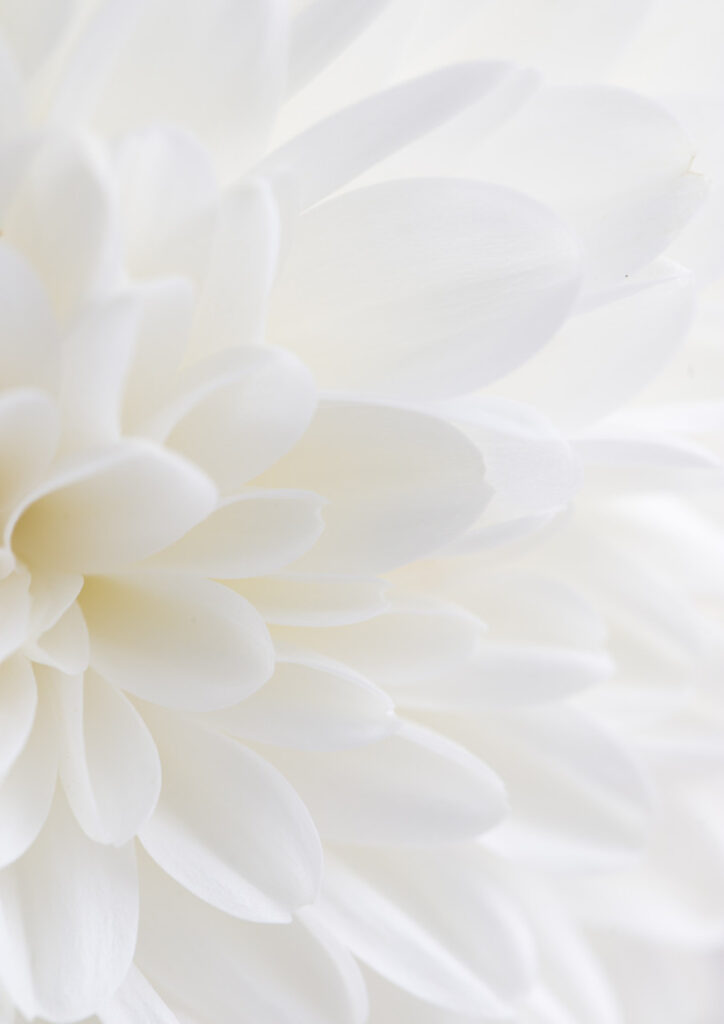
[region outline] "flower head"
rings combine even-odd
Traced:
[[[501,5],[431,3],[416,21],[405,2],[241,0],[27,3],[0,2],[0,608],[0,998],[9,1020],[295,1024],[514,1019],[522,1024],[649,1019],[645,992],[625,978],[625,956],[649,965],[674,954],[705,976],[722,939],[721,909],[709,910],[686,874],[695,861],[717,887],[716,773],[721,770],[721,710],[710,685],[721,657],[718,509],[720,505],[719,402],[687,390],[685,363],[711,347],[693,308],[694,283],[706,280],[715,317],[720,264],[706,212],[719,209],[716,177],[709,195],[689,139],[671,110],[616,80],[591,85],[555,44],[561,23],[602,75],[635,27],[618,3],[595,4],[594,34],[572,8],[556,28],[552,8],[524,39]]]

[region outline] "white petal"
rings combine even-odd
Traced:
[[[0,343],[0,372],[4,388],[28,386],[49,387],[55,382],[60,363],[60,341],[47,296],[35,274],[14,249],[0,239],[0,312],[3,322],[2,339]]]
[[[295,920],[285,925],[255,925],[224,914],[195,898],[157,869],[150,867],[143,872],[142,918],[137,963],[160,994],[182,1005],[193,1019],[218,1024],[364,1024],[367,1008],[364,987],[358,968],[349,953],[322,930]]]
[[[323,894],[313,911],[354,954],[395,984],[425,1001],[462,1014],[497,1018],[509,1016],[508,1000],[522,994],[530,986],[535,968],[533,943],[522,918],[491,877],[480,849],[471,848],[440,852],[373,850],[341,850],[327,859]]]
[[[335,750],[373,743],[395,731],[398,725],[393,713],[393,704],[388,696],[364,677],[341,664],[312,653],[277,648],[275,671],[270,680],[256,693],[235,707],[214,713],[213,718],[218,727],[244,739],[299,749]]]
[[[93,294],[114,272],[116,255],[111,234],[111,196],[108,170],[100,153],[87,141],[59,136],[52,138],[41,148],[24,175],[4,224],[6,236],[27,258],[49,289],[56,312],[61,318],[69,315],[80,301]]]
[[[280,636],[301,646],[310,647],[349,665],[379,685],[395,687],[400,694],[406,686],[454,672],[467,662],[477,648],[482,626],[481,622],[462,608],[416,597],[398,596],[393,593],[388,609],[364,621],[340,626],[330,623],[326,629],[287,629],[278,631]]]
[[[389,0],[311,0],[294,16],[290,48],[290,63],[288,89],[292,92],[301,88],[329,63],[355,39],[389,2]]]
[[[137,305],[130,296],[122,296],[93,307],[81,317],[65,342],[60,400],[63,417],[63,441],[67,450],[110,444],[119,439],[121,430],[121,408],[124,381],[132,358],[139,318]]]
[[[31,631],[32,602],[29,591],[30,579],[26,571],[20,567],[0,581],[0,660],[7,658],[21,647],[28,638]]]
[[[104,572],[137,561],[175,541],[208,514],[214,506],[216,495],[212,484],[198,469],[168,451],[140,441],[128,441],[100,455],[82,460],[43,485],[43,491],[28,502],[12,531],[12,547],[31,563],[39,563],[46,569],[76,572]]]
[[[218,187],[209,153],[194,137],[169,126],[156,125],[146,130],[126,137],[121,142],[118,158],[118,169],[122,222],[127,262],[134,275],[140,277],[180,270],[173,249],[188,228],[216,198]]]
[[[81,673],[87,668],[89,660],[89,639],[87,627],[81,610],[77,602],[73,602],[54,624],[25,649],[32,660],[57,669],[71,675]]]
[[[690,324],[694,294],[692,275],[684,268],[662,260],[647,272],[638,289],[572,318],[534,359],[505,381],[505,393],[533,403],[569,429],[577,429],[610,413],[630,399],[655,376],[683,339]]]
[[[136,939],[138,900],[134,851],[131,845],[118,849],[93,843],[80,831],[62,798],[56,797],[50,816],[38,840],[20,861],[0,873],[0,899],[4,910],[0,923],[0,978],[23,1014],[31,1019],[37,1015],[56,1022],[78,1020],[91,1014],[120,986],[130,966]]]
[[[114,686],[164,706],[195,710],[212,710],[234,704],[262,686],[273,670],[273,650],[265,625],[247,601],[220,584],[193,577],[151,572],[118,577],[88,579],[80,599],[91,636],[91,665]]]
[[[182,126],[202,139],[229,176],[239,172],[256,154],[268,131],[283,90],[288,26],[285,4],[277,0],[207,0],[188,4],[181,19],[172,0],[154,0],[142,6],[135,30],[116,61],[96,116],[97,123],[115,136],[159,121]],[[159,51],[159,38],[165,42]]]
[[[229,190],[221,197],[211,235],[208,255],[195,311],[190,353],[196,357],[245,344],[257,344],[264,341],[265,315],[270,291],[277,267],[280,237],[280,215],[270,187],[263,181],[250,180]]]
[[[161,787],[161,766],[154,743],[141,717],[128,700],[91,669],[83,676],[56,679],[62,726],[61,776],[68,801],[81,826],[91,839],[118,846],[131,839],[153,811]]]
[[[0,7],[0,17],[3,33],[8,39],[19,63],[26,74],[32,72],[51,51],[70,21],[75,4],[74,0],[45,0],[30,6],[22,0],[2,0]]]
[[[0,721],[0,777],[5,775],[25,746],[33,726],[38,698],[36,684],[30,664],[23,656],[4,661],[0,666],[0,701],[3,711]]]
[[[388,89],[328,117],[268,156],[258,170],[268,174],[287,173],[293,176],[299,207],[305,209],[339,189],[393,152],[432,130],[497,88],[510,72],[510,65],[480,62],[450,67]]]
[[[295,626],[331,626],[361,621],[378,614],[386,608],[386,584],[377,577],[295,573],[261,577],[236,583],[233,588],[249,599],[268,623]]]
[[[182,278],[165,278],[143,283],[132,291],[141,308],[134,353],[125,383],[122,416],[124,433],[131,435],[146,434],[145,427],[165,401],[170,397],[173,379],[181,363],[188,341],[195,299],[194,290],[190,281]]]
[[[105,1024],[179,1024],[176,1016],[159,996],[134,964],[121,987],[109,1001],[98,1010],[98,1017]]]
[[[15,503],[30,489],[35,486],[50,464],[57,447],[60,427],[58,409],[50,397],[45,392],[26,390],[9,390],[0,395],[0,485],[2,492],[0,510],[7,515]],[[2,264],[2,257],[0,252],[0,269]]]
[[[322,387],[363,388],[379,393],[439,397],[470,391],[503,375],[534,354],[564,321],[578,290],[579,262],[578,242],[561,220],[527,197],[496,186],[465,180],[422,180],[388,182],[339,195],[302,215],[296,227],[292,246],[272,295],[268,340],[298,351]]]
[[[31,627],[34,635],[39,635],[51,629],[71,606],[80,592],[84,583],[82,575],[51,572],[47,572],[40,569],[34,569],[30,583],[30,593],[32,602],[31,615]]]
[[[499,822],[506,810],[506,798],[500,779],[480,761],[458,745],[431,731],[405,723],[395,735],[371,745],[334,754],[268,749],[267,756],[290,778],[310,809],[323,837],[332,841],[366,843],[421,844],[448,844],[475,837]],[[334,785],[330,787],[330,772],[334,773]]]
[[[14,56],[4,42],[0,39],[0,142],[12,138],[22,129],[25,113],[23,80],[18,66]]]
[[[576,87],[549,87],[539,90],[505,126],[479,148],[474,166],[485,178],[519,188],[556,209],[580,229],[584,243],[587,286],[590,291],[608,287],[631,274],[663,251],[696,209],[703,196],[704,181],[689,171],[694,152],[683,130],[664,108],[641,96],[619,89],[596,85]]]
[[[202,363],[191,366],[179,382],[180,400],[159,416],[159,427],[168,445],[190,458],[206,470],[224,493],[233,493],[287,452],[305,430],[313,413],[315,401],[314,383],[308,370],[294,357],[287,353],[253,346],[244,346],[233,351],[220,353]]]
[[[494,491],[497,519],[535,514],[558,508],[566,504],[580,487],[582,473],[572,445],[537,408],[491,396],[471,397],[440,403],[435,409],[460,425],[481,450],[486,465],[486,479]]]
[[[288,486],[312,490],[330,500],[325,510],[325,531],[311,552],[294,568],[335,573],[369,573],[382,571],[429,552],[463,530],[479,513],[488,495],[483,476],[483,464],[479,452],[461,433],[440,419],[411,410],[352,401],[323,399],[307,432],[291,452],[260,480],[264,486]]]
[[[324,528],[321,513],[323,501],[311,492],[291,491],[250,491],[235,497],[222,500],[216,510],[175,544],[152,558],[149,565],[183,569],[219,579],[233,579],[266,575],[277,571],[303,554],[315,543]]]
[[[614,661],[606,653],[554,646],[513,644],[509,645],[483,642],[478,651],[467,663],[436,679],[416,679],[401,687],[390,687],[395,699],[407,707],[462,709],[483,709],[498,706],[513,706],[557,700],[604,681],[614,674]]]
[[[646,836],[651,800],[650,786],[639,760],[631,754],[623,742],[591,717],[568,705],[551,705],[532,709],[440,718],[435,714],[434,723],[473,751],[478,751],[503,778],[510,793],[511,816],[484,840],[486,845],[515,861],[563,871],[579,867],[598,868],[616,866],[638,855]]]
[[[29,738],[7,774],[0,783],[0,867],[4,868],[22,856],[36,839],[48,816],[56,785],[58,758],[52,700],[41,691],[37,710]]]
[[[153,816],[140,831],[140,839],[148,853],[173,879],[210,904],[232,915],[260,923],[289,921],[295,909],[314,900],[321,879],[322,861],[321,845],[311,817],[291,786],[268,764],[235,741],[163,711],[148,715],[163,763],[163,788]]]

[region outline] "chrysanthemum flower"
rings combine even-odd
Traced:
[[[5,1021],[183,1024],[460,1024],[510,1018],[520,1024],[631,1024],[646,1019],[701,1024],[724,1002],[711,968],[724,940],[717,794],[724,724],[715,682],[721,659],[721,376],[710,324],[720,325],[719,140],[709,102],[653,99],[659,84],[643,81],[659,23],[639,26],[640,4],[559,5],[337,0],[0,1],[0,737],[0,1007]],[[698,981],[700,1003],[649,999],[652,971],[672,962]],[[697,140],[710,192],[682,122]],[[694,319],[694,288],[708,286]]]

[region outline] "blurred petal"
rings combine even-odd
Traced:
[[[292,246],[271,299],[269,339],[299,352],[322,387],[363,388],[374,393],[437,397],[470,391],[503,375],[532,355],[565,320],[578,291],[579,244],[562,221],[524,195],[471,180],[399,180],[345,193],[305,213],[296,227]]]

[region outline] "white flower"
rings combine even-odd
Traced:
[[[693,1024],[723,1005],[709,968],[723,940],[718,813],[723,714],[713,685],[724,648],[720,624],[721,392],[687,384],[688,366],[710,358],[705,313],[719,326],[718,137],[696,101],[670,103],[709,155],[710,197],[684,130],[664,105],[626,88],[646,59],[606,72],[628,39],[645,54],[657,22],[635,35],[635,4],[508,4],[335,0],[0,1],[0,609],[0,1005],[5,1021],[214,1024],[448,1024],[508,1017],[522,1024],[612,1024],[653,1018]],[[699,1005],[654,1001],[626,975],[628,957],[645,973],[672,959],[708,985]],[[691,332],[694,285],[711,285]]]

